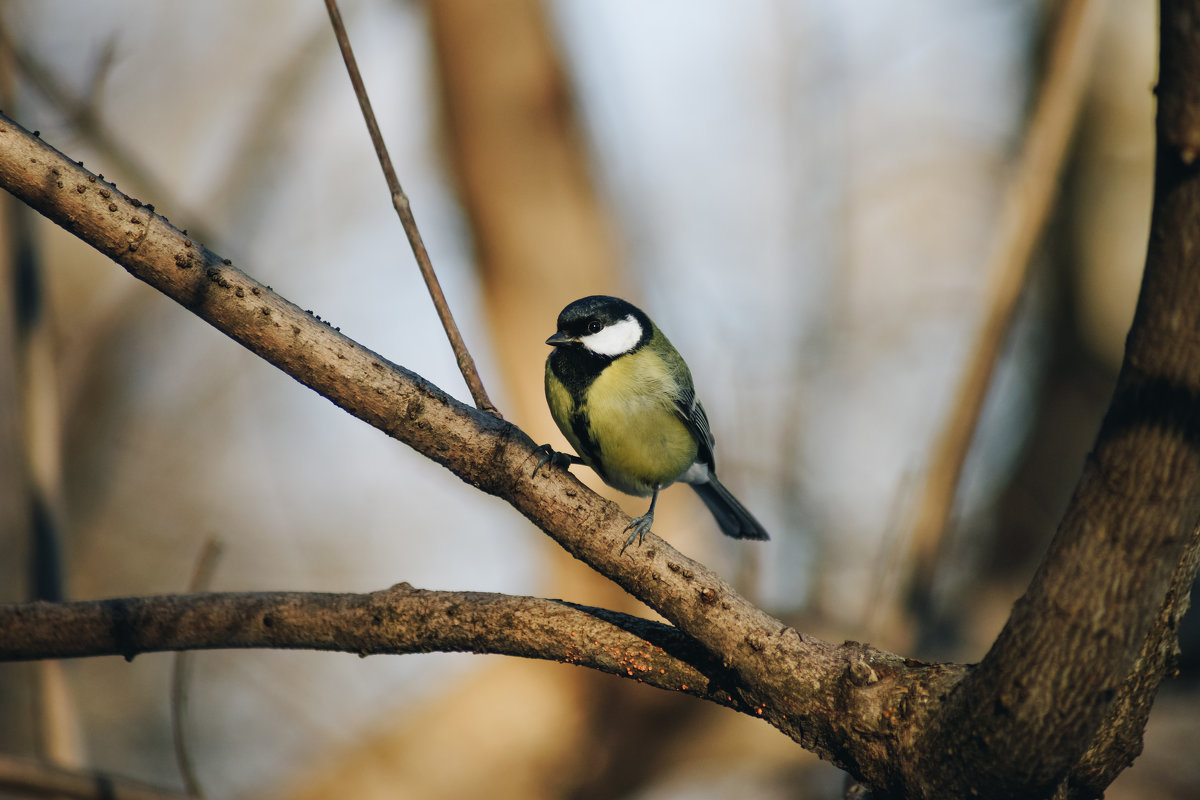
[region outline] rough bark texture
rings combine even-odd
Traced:
[[[532,478],[533,444],[518,428],[457,402],[425,381],[347,339],[196,244],[159,217],[0,116],[0,185],[315,391],[443,465],[469,483],[506,500],[573,554],[662,614],[682,638],[719,659],[720,670],[665,648],[663,669],[697,668],[709,681],[703,693],[760,716],[806,747],[848,770],[879,797],[1093,797],[1138,753],[1141,726],[1160,682],[1170,672],[1177,625],[1196,571],[1200,524],[1200,177],[1196,102],[1200,71],[1200,0],[1164,3],[1157,188],[1145,279],[1118,387],[1076,492],[1043,564],[989,653],[977,667],[924,664],[853,642],[836,645],[807,637],[757,609],[712,572],[651,535],[636,553],[618,554],[627,517],[563,472],[549,469]],[[137,636],[189,619],[198,630],[226,618],[205,646],[236,643],[239,626],[250,625],[275,646],[317,646],[361,650],[361,632],[313,641],[303,611],[321,595],[286,599],[284,611],[263,612],[261,595],[235,597],[227,618],[196,612],[206,597],[138,599]],[[131,637],[102,602],[66,607],[40,605],[7,607],[0,628],[0,658],[60,655],[63,621],[32,624],[43,645],[19,648],[13,633],[34,616],[77,611],[82,620],[109,612],[108,630],[129,654]],[[537,615],[505,614],[505,624],[542,632],[541,645],[566,641],[578,616],[565,622],[543,605]],[[455,627],[450,616],[441,630],[410,629],[432,646],[446,636],[458,647],[489,652],[490,625]],[[355,622],[369,630],[393,613],[386,595],[335,601],[375,609]],[[605,644],[582,642],[581,659],[599,666]],[[641,639],[650,658],[658,629],[621,629]],[[467,598],[456,613],[481,614],[489,599]]]
[[[437,592],[400,584],[371,594],[276,592],[216,593],[116,599],[73,603],[37,603],[0,607],[4,633],[2,654],[8,660],[105,655],[120,655],[130,660],[140,653],[217,648],[278,648],[341,651],[366,655],[465,651],[552,660],[575,664],[692,695],[746,712],[753,708],[728,693],[736,684],[715,657],[671,626],[615,612],[546,599],[477,592]]]
[[[954,754],[962,773],[950,780],[961,785],[974,772],[983,796],[1047,795],[1062,781],[1097,737],[1125,743],[1110,764],[1128,763],[1140,750],[1140,734],[1112,736],[1120,725],[1110,714],[1115,699],[1145,712],[1169,664],[1177,627],[1195,571],[1200,519],[1200,167],[1191,155],[1200,135],[1200,2],[1163,2],[1161,14],[1162,53],[1155,199],[1145,274],[1125,359],[1110,408],[1050,551],[987,657],[949,700],[944,717],[926,736]],[[1080,774],[1079,795],[1100,791],[1091,778],[1113,773],[1090,764]]]

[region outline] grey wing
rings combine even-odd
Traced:
[[[694,396],[694,391],[689,389],[676,401],[677,410],[689,430],[696,438],[698,445],[697,460],[707,465],[715,475],[715,461],[714,454],[715,442],[712,435],[708,419],[702,405]]]

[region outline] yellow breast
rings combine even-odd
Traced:
[[[598,376],[587,391],[587,412],[592,438],[600,447],[598,470],[609,484],[626,493],[642,496],[650,495],[654,488],[674,482],[692,465],[697,455],[697,442],[676,411],[674,399],[676,390],[675,379],[668,366],[652,352],[644,350],[629,357],[617,359]]]

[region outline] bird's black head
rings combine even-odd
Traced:
[[[634,351],[649,341],[653,334],[653,327],[649,319],[641,310],[624,300],[610,296],[596,295],[579,299],[568,305],[559,315],[556,333],[545,342],[552,345],[581,348],[594,356],[610,359]]]

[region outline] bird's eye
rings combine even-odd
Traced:
[[[594,320],[588,323],[587,328],[589,334],[594,334],[599,332],[604,328],[603,324],[599,321]]]

